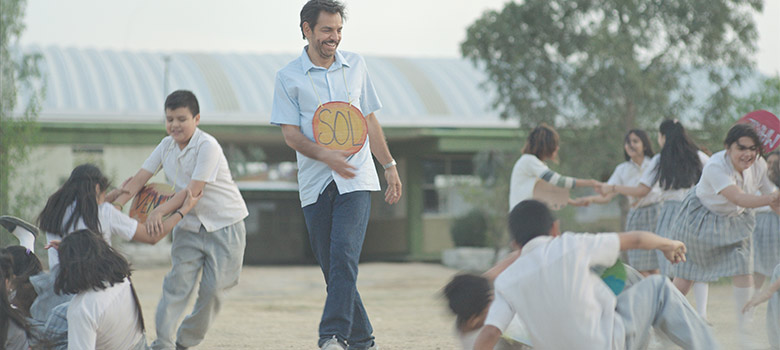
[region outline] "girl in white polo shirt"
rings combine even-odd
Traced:
[[[661,206],[656,226],[651,231],[663,237],[669,237],[668,230],[679,210],[680,205],[686,194],[696,183],[700,178],[703,165],[708,161],[709,157],[699,150],[698,146],[691,140],[682,124],[676,120],[665,120],[659,125],[658,142],[662,150],[652,158],[642,174],[637,186],[628,186],[616,184],[605,184],[600,188],[603,194],[617,193],[638,198],[643,198],[651,194],[656,186],[660,187],[660,196]],[[708,293],[708,284],[696,284],[694,290],[697,312],[705,318]],[[657,253],[657,261],[661,273],[670,276],[670,265],[664,257]]]
[[[143,350],[147,349],[142,311],[136,293],[130,280],[131,271],[130,266],[124,257],[111,248],[99,234],[88,230],[80,230],[67,235],[59,247],[62,259],[59,272],[54,285],[55,292],[59,294],[74,294],[67,311],[68,329],[68,348],[83,350]]]
[[[770,205],[775,212],[780,212],[780,197],[775,187],[768,178],[766,162],[761,158],[761,142],[755,130],[749,124],[737,124],[730,129],[724,141],[725,150],[714,154],[703,170],[701,178],[694,190],[689,192],[681,205],[679,214],[669,233],[671,238],[684,242],[688,248],[687,261],[673,267],[674,283],[683,294],[687,293],[694,281],[705,282],[714,281],[722,277],[731,277],[734,288],[734,295],[738,317],[740,344],[749,346],[752,341],[748,333],[753,311],[744,314],[739,311],[750,298],[753,292],[751,237],[756,222],[752,208]],[[759,190],[762,195],[755,195]]]
[[[632,129],[624,136],[624,153],[625,161],[617,166],[607,182],[608,185],[637,186],[644,171],[650,167],[651,159],[654,154],[647,133],[639,129]],[[660,205],[660,190],[658,186],[654,186],[647,195],[640,197],[627,196],[631,208],[627,213],[625,231],[654,231],[657,224]],[[627,254],[627,263],[645,276],[658,273],[659,266],[656,252],[651,250],[629,250]],[[593,203],[607,203],[617,194],[613,192],[605,196],[594,196],[588,197]]]
[[[171,215],[165,220],[163,234],[154,235],[149,232],[144,225],[139,225],[137,221],[121,212],[121,205],[117,203],[112,203],[121,192],[117,190],[106,193],[110,182],[94,164],[83,164],[74,168],[66,182],[53,194],[49,198],[44,208],[38,216],[38,227],[46,233],[47,244],[55,245],[69,233],[81,229],[88,229],[102,234],[107,243],[111,245],[111,236],[116,235],[125,240],[132,240],[150,244],[154,244],[164,237],[197,203],[200,198],[189,195],[177,211],[183,215]],[[49,261],[50,270],[59,263],[58,253],[57,249],[48,249]]]
[[[559,136],[555,130],[546,124],[542,123],[531,131],[522,152],[522,156],[515,164],[511,173],[509,203],[509,211],[521,201],[533,198],[533,191],[537,181],[542,180],[557,186],[566,188],[581,187],[596,187],[601,183],[592,179],[581,179],[563,176],[551,170],[544,162],[557,159],[559,148]],[[580,206],[589,204],[586,200],[581,199],[577,200],[570,199],[568,204]]]

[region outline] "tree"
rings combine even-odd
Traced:
[[[10,207],[11,190],[10,185],[11,176],[19,166],[25,162],[38,130],[36,119],[41,107],[44,95],[44,89],[38,65],[41,56],[37,54],[23,54],[18,45],[19,39],[24,29],[24,25],[22,21],[26,4],[25,0],[0,0],[0,214],[15,214],[19,212]],[[24,107],[17,109],[17,102],[22,102]]]
[[[733,88],[752,73],[751,55],[756,49],[757,33],[752,15],[763,8],[762,0],[527,0],[521,3],[509,2],[501,11],[488,11],[468,28],[466,40],[460,45],[463,56],[485,70],[489,85],[497,91],[495,104],[502,116],[518,118],[521,126],[526,127],[545,121],[561,129],[562,146],[562,155],[565,172],[604,179],[622,158],[622,136],[627,130],[637,127],[656,130],[659,119],[692,116],[690,124],[706,126],[733,117],[724,113],[734,103]],[[706,106],[694,105],[694,90],[699,87],[693,73],[704,74],[714,89]],[[588,150],[588,157],[577,157],[582,150]]]

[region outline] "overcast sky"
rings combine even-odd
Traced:
[[[299,53],[305,43],[301,38],[298,26],[300,8],[306,0],[98,0],[29,0],[25,20],[27,27],[21,40],[22,44],[70,46],[104,49],[168,51],[194,51]],[[340,48],[368,55],[420,57],[459,57],[459,44],[465,38],[465,29],[486,10],[500,8],[507,0],[347,0],[347,19]],[[780,0],[765,0],[764,13],[757,18],[759,34],[759,50],[756,60],[759,70],[772,75],[780,73]]]

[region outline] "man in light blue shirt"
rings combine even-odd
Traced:
[[[385,196],[386,203],[394,204],[401,198],[402,187],[396,164],[387,146],[383,132],[374,112],[382,107],[369,76],[365,62],[358,54],[337,50],[343,25],[344,6],[335,0],[311,0],[302,8],[300,25],[303,36],[308,42],[301,55],[279,71],[276,77],[271,123],[281,126],[286,143],[297,153],[299,191],[312,249],[322,269],[327,285],[327,297],[320,325],[318,346],[327,350],[356,350],[375,349],[373,331],[356,286],[359,258],[370,213],[369,191],[380,191],[380,186],[372,155],[383,165],[388,186]],[[313,123],[315,113],[322,105],[334,101],[346,102],[358,109],[365,117],[367,136],[364,141],[354,141],[354,131],[352,145],[357,148],[353,151],[329,148],[315,142]]]

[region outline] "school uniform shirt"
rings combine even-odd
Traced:
[[[113,234],[129,242],[134,236],[137,228],[138,222],[117,209],[110,203],[103,203],[98,206],[98,221],[100,225],[101,234],[106,242],[111,246],[111,238]],[[48,249],[49,265],[50,270],[55,266],[59,264],[58,253],[57,249]],[[65,230],[68,233],[88,228],[81,217],[73,226]],[[63,227],[73,214],[76,204],[75,200],[66,210],[63,220]],[[53,240],[62,240],[63,237],[46,231],[47,244]]]
[[[651,162],[648,157],[644,157],[642,164],[640,165],[631,160],[626,161],[618,165],[606,183],[612,185],[617,185],[634,187],[638,185],[642,175],[649,167]],[[642,207],[660,202],[660,188],[656,185],[651,187],[651,191],[646,196],[639,198],[631,196],[627,196],[629,204],[632,208]]]
[[[525,325],[535,349],[580,349],[584,347],[591,349],[624,349],[625,331],[621,318],[616,317],[616,296],[606,284],[590,269],[596,266],[611,266],[618,260],[620,243],[617,233],[585,234],[565,233],[559,237],[541,236],[533,239],[524,246],[520,257],[496,278],[494,300],[489,310],[485,324],[494,326],[504,332],[516,313]]]
[[[696,195],[704,206],[712,212],[722,216],[742,214],[746,208],[738,206],[722,195],[721,191],[734,184],[745,193],[752,194],[759,192],[763,194],[771,194],[775,187],[767,176],[767,165],[765,160],[759,156],[749,169],[743,170],[741,174],[734,169],[733,165],[725,150],[713,155],[710,161],[705,166],[702,172],[702,176],[696,187]]]
[[[651,160],[641,177],[639,183],[640,183],[651,188],[655,185],[660,183],[658,176],[658,164],[660,161],[660,153],[657,153]],[[682,201],[687,193],[690,189],[690,187],[686,188],[674,189],[668,190],[660,189],[660,200],[663,201],[669,200]],[[705,166],[711,158],[701,151],[696,151],[702,165]]]
[[[181,150],[171,136],[164,137],[144,163],[142,169],[155,173],[161,165],[167,181],[178,192],[186,188],[192,180],[202,181],[206,183],[203,190],[203,196],[194,207],[177,225],[183,229],[193,232],[198,232],[202,224],[209,233],[241,221],[248,216],[248,211],[245,203],[231,175],[226,158],[221,147],[215,138],[197,127],[195,132],[187,145]]]
[[[548,182],[556,186],[567,188],[572,188],[576,185],[574,178],[563,176],[549,169],[549,167],[537,157],[532,154],[523,154],[514,165],[511,175],[510,183],[509,206],[510,211],[521,201],[533,198],[533,192],[536,182],[540,179]]]
[[[298,126],[302,134],[314,142],[314,132],[312,124],[314,114],[321,104],[333,101],[349,102],[366,116],[380,109],[382,105],[369,75],[365,61],[359,54],[338,50],[335,54],[335,62],[328,68],[315,66],[307,55],[307,45],[299,57],[277,72],[275,84],[270,124]],[[298,170],[298,178],[299,194],[302,207],[314,204],[331,181],[335,181],[340,194],[358,191],[380,191],[380,185],[370,148],[370,138],[367,136],[362,148],[346,160],[353,168],[354,178],[347,179],[340,176],[323,162],[308,157],[296,151]]]
[[[127,349],[140,342],[145,337],[140,328],[136,305],[132,293],[130,281],[126,279],[122,282],[98,291],[90,290],[75,295],[70,304],[67,311],[68,329],[68,348],[81,350],[100,349],[112,350],[119,349]]]

